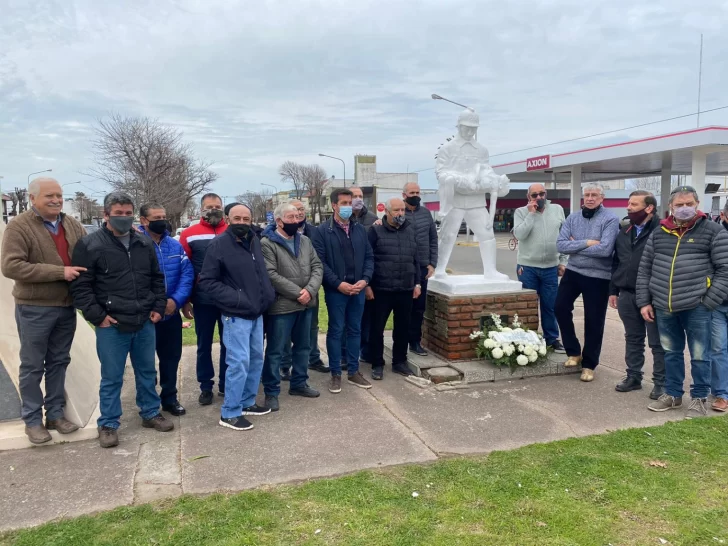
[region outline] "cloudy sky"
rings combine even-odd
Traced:
[[[493,155],[695,112],[700,33],[705,34],[702,110],[728,105],[728,45],[723,24],[728,20],[728,1],[541,0],[500,2],[447,0],[277,0],[128,0],[120,2],[0,0],[0,171],[3,187],[24,186],[28,173],[50,168],[62,184],[82,180],[85,187],[100,188],[93,178],[83,175],[92,165],[90,143],[94,121],[114,111],[129,116],[150,116],[181,129],[199,157],[213,161],[220,178],[213,189],[229,197],[267,183],[281,187],[276,169],[285,159],[319,164],[340,179],[341,163],[316,156],[320,152],[346,159],[348,176],[352,176],[354,154],[377,154],[379,172],[419,171],[423,187],[437,186],[431,169],[437,146],[453,133],[459,108],[430,98],[433,92],[476,108],[481,114],[480,139]],[[493,164],[534,155],[694,127],[695,117],[565,145],[495,157]],[[702,116],[701,124],[728,124],[728,109]]]

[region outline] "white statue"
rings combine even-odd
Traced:
[[[446,268],[458,235],[463,219],[478,238],[484,273],[484,282],[508,280],[508,276],[496,271],[496,242],[493,230],[493,215],[496,209],[497,197],[504,197],[509,191],[509,179],[504,175],[497,175],[489,165],[489,155],[487,149],[475,139],[479,122],[479,116],[474,110],[468,109],[460,114],[458,120],[458,136],[440,149],[437,158],[435,172],[439,182],[440,212],[444,217],[441,224],[438,265],[433,279],[442,279],[447,277]],[[490,195],[489,209],[486,206],[486,193]]]

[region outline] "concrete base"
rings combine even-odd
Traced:
[[[23,449],[31,447],[46,447],[58,444],[94,439],[98,437],[97,424],[99,413],[97,409],[86,426],[70,434],[62,435],[54,430],[49,431],[52,437],[51,441],[44,444],[36,445],[29,442],[25,433],[25,423],[21,420],[16,420],[4,422],[0,422],[0,451]]]
[[[504,275],[502,280],[495,280],[482,275],[449,275],[440,277],[433,277],[428,282],[428,291],[448,295],[473,295],[492,294],[517,291],[522,289],[522,285],[520,282],[511,280]]]

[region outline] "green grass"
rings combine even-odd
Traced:
[[[103,514],[48,524],[37,528],[0,535],[0,544],[30,545],[217,545],[250,544],[262,545],[337,544],[350,546],[391,545],[627,545],[660,544],[660,537],[673,545],[702,545],[728,543],[728,459],[725,455],[725,440],[728,436],[728,418],[714,418],[673,423],[647,429],[635,429],[597,436],[536,445],[482,457],[445,459],[429,465],[409,465],[308,482],[302,485],[281,486],[228,495],[190,496],[148,505],[120,508]],[[649,464],[656,461],[667,465],[663,467]]]
[[[319,310],[319,331],[324,334],[328,328],[328,314],[324,299],[324,293],[322,288],[319,292],[320,301]],[[194,328],[194,321],[192,321],[191,327],[187,329],[183,329],[183,345],[196,345],[197,340]],[[393,316],[390,315],[389,319],[385,328],[387,330],[392,330],[393,326]],[[219,342],[219,335],[216,327],[215,333],[214,342]],[[188,319],[182,319],[186,321]]]

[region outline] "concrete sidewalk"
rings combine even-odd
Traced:
[[[247,432],[236,432],[217,426],[222,398],[216,396],[212,406],[198,406],[194,347],[184,348],[180,398],[189,413],[175,419],[176,431],[165,434],[142,428],[134,402],[133,375],[128,367],[123,395],[124,412],[118,448],[102,450],[96,440],[0,453],[0,530],[30,526],[61,517],[70,517],[120,506],[187,494],[233,491],[405,463],[428,462],[447,455],[481,453],[572,437],[603,433],[613,429],[656,425],[683,418],[683,410],[658,414],[646,410],[651,384],[646,381],[643,390],[624,394],[614,392],[614,386],[623,375],[624,331],[615,311],[609,309],[602,361],[593,383],[581,383],[577,375],[472,384],[467,389],[448,391],[419,388],[387,370],[384,379],[367,392],[344,382],[341,394],[333,395],[326,390],[327,375],[312,371],[311,385],[323,392],[318,400],[290,397],[284,389],[280,397],[281,411],[252,419],[256,428]],[[584,322],[577,317],[579,330]]]

